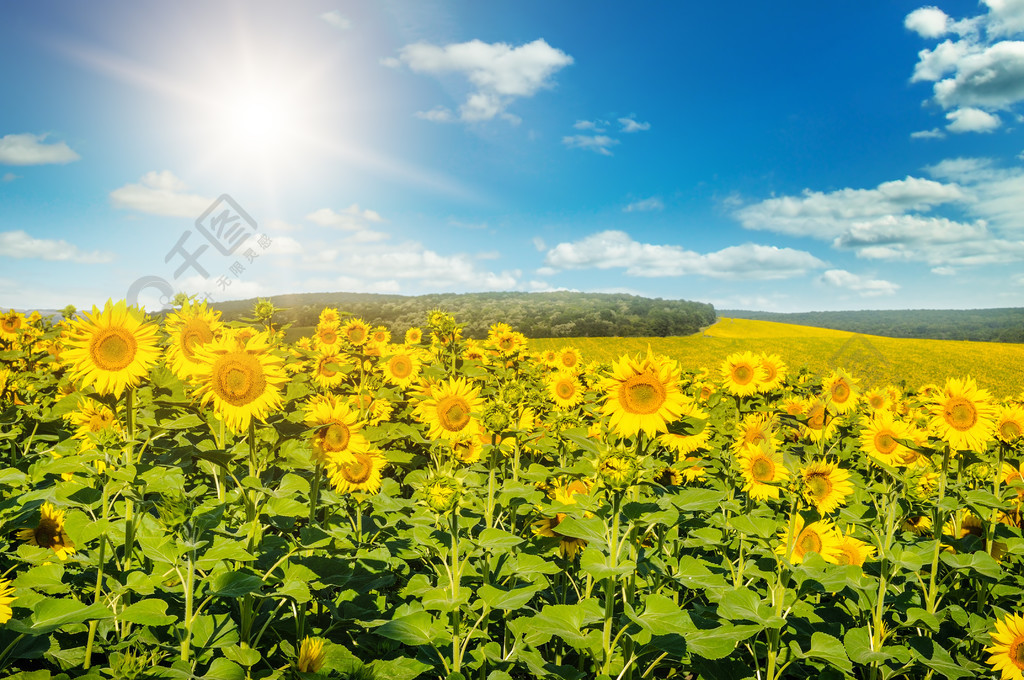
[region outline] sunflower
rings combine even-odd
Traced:
[[[324,308],[320,313],[318,321],[319,325],[332,325],[336,327],[340,324],[340,314],[336,308]]]
[[[835,564],[839,562],[842,552],[841,548],[842,542],[841,536],[834,526],[826,520],[821,520],[805,525],[805,520],[798,514],[795,518],[793,535],[796,539],[792,539],[788,528],[780,533],[780,544],[776,548],[776,553],[783,556],[788,556],[791,562],[795,564],[802,562],[809,553],[818,553],[827,562]]]
[[[314,358],[312,369],[312,379],[322,390],[329,390],[340,385],[345,381],[346,373],[342,371],[344,361],[338,353],[336,348],[327,348],[320,350]]]
[[[1001,673],[1001,680],[1024,680],[1024,617],[1016,614],[1008,614],[1001,619],[996,621],[996,631],[991,633],[992,644],[984,649],[990,656],[987,660],[988,664]]]
[[[725,389],[732,394],[738,396],[749,396],[754,394],[758,391],[766,376],[760,359],[750,351],[739,353],[735,353],[727,357],[720,366],[721,378]]]
[[[488,364],[488,354],[482,346],[477,341],[470,339],[465,342],[462,355],[465,360],[472,361],[476,361],[484,364]]]
[[[327,471],[336,490],[340,493],[362,492],[371,494],[379,492],[381,484],[381,471],[387,463],[382,454],[378,451],[353,452],[354,461],[346,462],[339,462],[337,458],[331,458],[328,463]]]
[[[340,349],[342,337],[337,324],[326,323],[321,323],[316,327],[313,339],[313,343],[316,349],[321,352],[336,352]]]
[[[0,579],[0,624],[4,624],[11,619],[13,612],[11,605],[17,598],[13,596],[14,590],[13,586],[9,580],[4,579]]]
[[[777,430],[775,426],[775,418],[773,414],[765,413],[749,413],[743,417],[742,421],[736,424],[737,432],[731,449],[737,453],[748,445],[756,446],[763,442],[776,439]]]
[[[558,525],[567,517],[567,513],[557,512],[554,517],[546,517],[532,522],[531,527],[534,535],[546,537],[557,537],[561,539],[559,548],[562,555],[567,558],[571,559],[588,544],[582,539],[563,536],[557,532]],[[590,486],[584,479],[562,480],[548,487],[548,495],[553,501],[566,505],[576,505],[574,496],[578,494],[587,495],[590,490]]]
[[[559,355],[558,351],[554,349],[548,349],[537,355],[537,360],[549,369],[557,369]]]
[[[483,448],[483,438],[487,438],[487,443],[490,443],[490,438],[485,435],[481,435],[477,437],[469,437],[453,440],[450,443],[452,455],[455,459],[462,463],[469,465],[481,460]]]
[[[804,496],[815,506],[819,514],[827,515],[845,503],[846,499],[853,491],[853,486],[849,479],[849,472],[838,467],[838,463],[830,463],[823,461],[814,461],[805,466],[801,472]]]
[[[417,345],[421,343],[423,336],[422,329],[415,327],[411,327],[406,332],[404,336],[404,342],[408,345]]]
[[[126,387],[137,385],[159,359],[157,325],[143,322],[140,310],[129,308],[123,300],[115,304],[109,299],[102,311],[95,307],[81,319],[72,322],[66,338],[67,349],[62,358],[69,366],[72,380],[81,380],[84,387],[91,385],[101,394],[112,394],[119,397]]]
[[[875,548],[861,540],[855,538],[850,534],[840,536],[839,554],[837,556],[837,563],[840,565],[848,565],[863,566],[865,561],[869,560],[874,556]]]
[[[342,325],[339,332],[344,339],[354,346],[361,346],[365,344],[370,336],[370,327],[362,320],[354,317]]]
[[[212,342],[221,331],[220,311],[207,309],[205,302],[198,304],[187,302],[178,312],[168,315],[165,321],[164,328],[170,340],[167,350],[167,362],[171,369],[181,380],[186,381],[200,370],[202,363],[195,353],[195,348]]]
[[[527,342],[525,336],[521,333],[509,330],[505,331],[489,336],[486,344],[494,350],[499,355],[503,357],[510,357],[526,349]]]
[[[931,518],[925,515],[908,516],[901,524],[901,529],[919,536],[928,533],[931,529],[933,525]]]
[[[779,388],[785,380],[787,372],[787,366],[778,355],[772,354],[762,353],[759,358],[761,367],[763,374],[763,380],[757,388],[759,392],[768,392]]]
[[[0,315],[0,340],[11,342],[18,340],[19,334],[26,326],[26,323],[24,315],[12,309],[7,312]]]
[[[324,665],[326,656],[324,650],[325,639],[320,638],[305,637],[301,642],[296,665],[298,672],[303,673],[318,673]]]
[[[1000,408],[996,415],[995,426],[995,436],[1001,441],[1008,444],[1012,444],[1024,436],[1024,408],[1017,406],[1005,406]]]
[[[380,364],[384,379],[389,383],[404,388],[409,386],[419,375],[421,368],[420,362],[415,353],[402,346],[393,345],[389,348],[387,361]]]
[[[688,456],[680,461],[683,466],[680,471],[686,483],[692,483],[696,481],[706,478],[706,469],[703,464],[705,462],[703,458]]]
[[[912,451],[900,443],[898,439],[909,439],[911,435],[911,426],[898,420],[888,411],[878,412],[874,417],[864,417],[861,422],[863,427],[860,438],[860,449],[873,458],[887,465],[895,467],[903,464],[905,451]]]
[[[862,397],[864,402],[872,413],[876,413],[888,410],[892,405],[892,401],[886,389],[871,389],[864,392]]]
[[[658,443],[674,452],[680,457],[684,456],[700,449],[706,448],[711,436],[711,428],[707,426],[706,421],[703,427],[699,432],[689,435],[685,435],[668,432],[658,436]]]
[[[431,397],[423,401],[417,408],[420,420],[429,426],[428,436],[432,439],[443,439],[452,440],[467,436],[476,436],[480,430],[478,415],[482,402],[479,396],[480,388],[474,386],[463,376],[438,383],[433,389]]]
[[[378,345],[388,345],[391,341],[391,333],[385,326],[377,326],[372,331],[368,341]]]
[[[40,519],[38,525],[34,528],[20,530],[17,535],[20,540],[26,541],[31,545],[53,549],[59,559],[63,561],[76,551],[74,545],[64,530],[65,516],[65,511],[57,508],[49,503],[44,503],[40,510]]]
[[[860,394],[856,389],[857,380],[848,373],[842,369],[836,369],[822,381],[822,392],[829,411],[838,414],[846,414],[855,408]]]
[[[89,399],[78,401],[78,411],[71,411],[63,416],[75,427],[75,432],[71,437],[81,440],[89,440],[91,435],[100,435],[106,433],[119,433],[123,430],[112,409],[98,401]]]
[[[332,395],[316,398],[306,405],[305,424],[317,428],[312,438],[312,442],[315,460],[322,463],[332,460],[340,463],[352,461],[354,453],[370,450],[370,443],[361,432],[365,423],[359,419],[359,413],[351,408],[345,399]]]
[[[837,418],[830,416],[826,402],[820,398],[815,398],[806,403],[804,415],[806,420],[801,429],[802,435],[817,443],[823,439],[826,441],[830,440],[838,426]]]
[[[624,356],[613,364],[612,375],[598,386],[605,392],[602,412],[610,417],[610,427],[619,435],[625,437],[635,435],[642,430],[649,436],[667,431],[667,423],[677,420],[683,414],[688,400],[678,388],[680,369],[675,361],[664,357],[654,357],[649,350],[646,358]]]
[[[564,347],[558,352],[557,364],[561,371],[579,372],[582,362],[580,351],[573,347]]]
[[[287,379],[281,365],[281,360],[269,352],[271,348],[266,331],[255,334],[239,348],[237,336],[233,339],[228,334],[210,344],[197,349],[197,353],[203,360],[203,368],[195,375],[198,385],[195,395],[201,399],[201,406],[212,402],[215,413],[234,432],[245,430],[253,417],[263,421],[271,410],[278,408],[281,404],[281,386]]]
[[[583,388],[575,374],[571,373],[556,372],[547,380],[546,384],[549,396],[559,410],[567,410],[573,408],[583,401],[584,393]]]
[[[745,482],[741,490],[747,492],[753,500],[778,499],[780,494],[780,488],[779,483],[784,482],[788,479],[790,472],[783,463],[781,453],[777,451],[773,442],[766,440],[754,446],[748,445],[736,456]]]
[[[978,389],[974,380],[968,377],[964,379],[948,379],[943,390],[931,400],[929,406],[931,415],[930,428],[938,436],[949,443],[952,449],[982,452],[993,437],[995,426],[995,409],[991,403],[991,397],[986,390]]]

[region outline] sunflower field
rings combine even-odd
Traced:
[[[842,368],[821,377],[789,368],[775,353],[738,351],[707,369],[649,351],[595,363],[569,345],[532,353],[527,339],[505,324],[494,324],[485,341],[466,340],[453,316],[438,309],[402,337],[326,308],[312,336],[286,344],[268,303],[258,303],[250,324],[228,324],[203,304],[187,303],[159,324],[124,301],[56,323],[11,311],[0,317],[0,675],[18,678],[339,678],[508,680],[512,678],[694,679],[1024,677],[1023,397],[997,399],[967,375],[911,387],[869,386]]]

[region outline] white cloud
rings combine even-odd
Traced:
[[[114,259],[114,254],[97,251],[85,252],[76,246],[63,240],[42,239],[34,238],[22,230],[0,232],[0,252],[3,256],[18,259],[39,259],[51,261],[70,261],[91,264],[110,262]]]
[[[338,228],[352,231],[364,229],[367,222],[378,223],[385,221],[376,211],[368,209],[361,209],[358,204],[354,203],[341,211],[336,211],[329,208],[321,208],[307,215],[305,219],[321,226]]]
[[[432,122],[444,123],[457,121],[457,119],[450,109],[439,105],[428,111],[418,111],[414,113],[415,117]]]
[[[280,235],[273,235],[271,238],[271,244],[264,252],[268,254],[277,255],[299,255],[303,253],[304,249],[301,243],[292,237]]]
[[[577,148],[590,150],[602,155],[611,156],[613,155],[609,147],[619,144],[619,141],[605,135],[574,135],[563,137],[562,142],[571,148]]]
[[[931,129],[912,132],[909,136],[913,139],[940,139],[945,138],[945,134],[940,128],[933,128]]]
[[[933,82],[933,100],[946,110],[971,107],[978,109],[1003,110],[1024,99],[1024,40],[1002,38],[1017,37],[1024,29],[1024,3],[1019,0],[984,0],[987,12],[956,22],[935,7],[922,8],[910,13],[905,20],[905,25],[923,37],[933,39],[952,34],[933,48],[920,50],[911,82]],[[979,131],[976,127],[954,120],[954,124],[964,128],[956,131]],[[988,120],[982,131],[992,130],[992,121]]]
[[[664,204],[660,198],[656,196],[632,202],[623,208],[623,212],[633,212],[656,211],[664,209]]]
[[[290,232],[299,231],[302,229],[301,225],[295,225],[285,221],[277,219],[272,219],[267,224],[267,229],[269,233]]]
[[[9,182],[13,181],[20,176],[10,172],[6,172],[0,179],[0,181]]]
[[[956,275],[957,271],[954,267],[944,266],[938,266],[931,269],[932,273],[943,276],[951,276]]]
[[[608,124],[608,121],[598,120],[593,121],[585,120],[577,120],[573,126],[575,129],[582,130],[589,130],[597,133],[601,133],[605,132]]]
[[[622,125],[621,132],[626,133],[631,133],[639,131],[645,131],[650,129],[650,123],[646,122],[639,122],[631,117],[618,118],[618,122]]]
[[[64,164],[79,160],[80,156],[64,142],[60,142],[48,144],[43,143],[48,134],[36,135],[29,133],[22,134],[10,134],[0,137],[0,164],[21,166],[25,165]]]
[[[538,236],[532,238],[532,242],[534,246],[538,252],[544,252],[547,248],[545,241],[542,237]]]
[[[579,241],[559,244],[547,253],[544,263],[553,269],[574,269],[595,268],[600,269],[625,268],[627,275],[645,277],[696,275],[727,279],[781,279],[799,276],[810,270],[826,266],[824,262],[804,251],[750,243],[728,247],[712,253],[702,254],[674,245],[659,245],[639,243],[624,232],[612,230],[593,234]]]
[[[187,186],[169,170],[160,172],[152,171],[145,174],[137,184],[129,184],[114,190],[110,194],[114,207],[134,210],[150,214],[164,216],[198,218],[212,203],[213,199],[185,193]]]
[[[833,239],[847,230],[852,222],[914,211],[926,211],[938,205],[965,200],[965,195],[959,186],[909,176],[904,179],[882,183],[876,189],[859,189],[845,188],[829,193],[818,192],[806,189],[800,197],[786,196],[768,199],[736,210],[734,214],[745,228],[770,230],[780,233],[824,239]]]
[[[863,296],[869,297],[894,294],[899,289],[900,285],[881,279],[870,279],[845,270],[833,269],[825,272],[820,276],[819,281],[829,286],[858,293]]]
[[[321,18],[330,25],[341,30],[349,30],[352,26],[351,21],[337,10],[332,10],[321,15]]]
[[[995,227],[1008,235],[1024,236],[1024,167],[996,168],[989,159],[969,158],[948,159],[926,169],[933,177],[952,180],[962,185],[970,192],[971,200],[965,203],[964,208],[969,214],[987,221],[990,227]]]
[[[399,60],[415,72],[439,76],[451,73],[462,74],[476,90],[469,93],[459,109],[459,121],[476,122],[491,120],[505,113],[505,109],[517,98],[531,97],[541,89],[553,87],[552,76],[561,69],[573,63],[571,56],[551,46],[543,38],[532,42],[514,47],[504,43],[487,43],[477,40],[440,46],[422,42],[405,46],[400,50]],[[421,118],[438,122],[454,119],[454,114],[442,107],[417,114]],[[515,121],[515,117],[502,116]]]
[[[993,131],[1001,125],[1001,119],[978,108],[964,107],[947,113],[946,118],[952,122],[946,126],[947,130],[955,133],[976,132],[985,133]]]
[[[949,17],[941,10],[932,6],[917,9],[907,15],[904,22],[905,27],[916,32],[921,36],[927,38],[936,38],[948,33]]]

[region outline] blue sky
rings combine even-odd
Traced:
[[[581,290],[707,301],[718,308],[781,310],[1024,307],[1024,0],[969,2],[768,3],[446,2],[74,2],[5,3],[0,16],[0,308],[84,307],[130,296],[155,309],[164,290],[187,291],[216,301],[283,293],[337,291],[397,293]]]

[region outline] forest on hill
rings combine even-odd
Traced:
[[[967,310],[894,310],[826,311],[795,313],[775,313],[740,310],[719,310],[720,315],[727,318],[741,318],[812,326],[886,337],[1020,343],[1024,342],[1024,308],[994,308]]]
[[[331,307],[372,324],[388,326],[395,338],[401,338],[407,328],[423,325],[428,311],[439,309],[452,313],[459,323],[465,324],[464,335],[471,338],[486,338],[488,327],[497,322],[504,322],[531,338],[553,337],[661,337],[693,334],[716,321],[716,312],[711,304],[680,300],[654,299],[631,295],[566,292],[528,293],[516,292],[437,294],[413,296],[349,293],[321,293],[282,295],[269,298],[281,311],[273,317],[276,324],[290,323],[298,328],[316,326],[320,310]],[[227,320],[239,319],[250,315],[255,299],[214,304]]]

